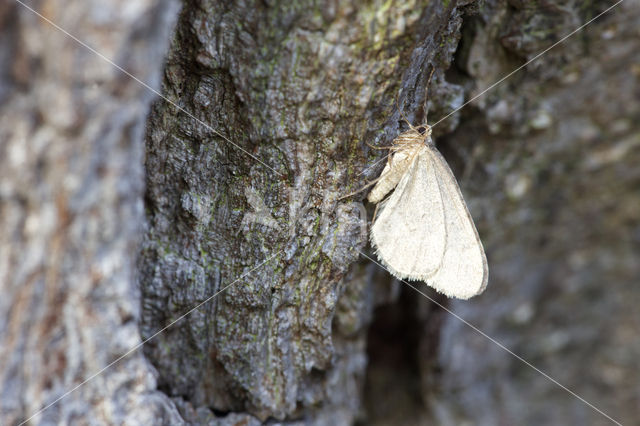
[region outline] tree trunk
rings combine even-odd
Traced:
[[[0,423],[16,424],[63,395],[145,339],[144,355],[136,351],[33,419],[33,423],[251,424],[269,423],[322,425],[373,424],[611,424],[607,418],[364,258],[371,207],[362,203],[366,191],[341,199],[379,176],[387,152],[367,146],[384,147],[411,124],[434,123],[435,140],[457,176],[488,254],[490,277],[486,293],[467,302],[448,301],[418,283],[419,289],[625,425],[637,417],[640,345],[636,341],[639,263],[640,108],[638,10],[628,0],[497,86],[491,85],[605,9],[614,2],[493,0],[374,2],[301,0],[297,2],[208,0],[183,3],[166,60],[161,100],[154,101],[147,123],[144,178],[141,125],[152,94],[17,4],[0,7],[3,61],[1,65],[0,228],[0,283],[5,297],[0,305]],[[48,17],[154,87],[177,9],[168,2],[135,1],[120,8],[69,1],[41,10]],[[488,92],[454,114],[448,115],[488,87]],[[140,210],[143,179],[146,216]]]
[[[365,142],[385,147],[404,127],[396,101],[415,124],[422,123],[426,83],[431,71],[435,70],[431,93],[434,109],[441,114],[452,110],[462,100],[462,87],[446,83],[443,70],[448,69],[460,35],[464,3],[414,2],[387,7],[381,2],[368,5],[306,1],[297,4],[211,1],[185,5],[168,59],[164,91],[173,103],[157,101],[150,120],[147,144],[147,205],[150,228],[140,264],[143,299],[143,335],[150,336],[192,307],[231,284],[230,288],[146,345],[146,353],[159,370],[162,386],[196,406],[208,406],[220,412],[247,412],[259,419],[300,419],[319,424],[351,424],[359,412],[366,361],[366,333],[373,307],[389,288],[376,289],[364,267],[349,268],[366,244],[366,214],[358,201],[338,199],[376,176],[384,163],[360,173],[384,153],[366,148]],[[189,112],[178,111],[174,103]]]
[[[12,1],[0,4],[0,180],[0,390],[0,425],[16,425],[32,417],[30,424],[153,424],[163,419],[172,424],[182,421],[175,406],[165,394],[156,390],[156,372],[138,350],[71,393],[67,393],[141,342],[137,320],[140,316],[139,292],[135,284],[135,263],[141,239],[143,180],[143,146],[144,122],[154,94],[20,4]],[[91,4],[83,0],[29,2],[31,8],[149,84],[158,86],[163,57],[178,7],[169,1],[132,0]],[[61,399],[40,414],[39,410]]]

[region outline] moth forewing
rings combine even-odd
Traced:
[[[434,147],[431,152],[434,167],[439,185],[444,208],[447,239],[446,249],[443,257],[442,266],[431,279],[432,285],[438,291],[451,297],[466,299],[484,292],[488,281],[488,267],[485,253],[473,221],[454,176],[445,160]]]
[[[414,154],[405,150],[403,150],[396,153],[390,157],[381,174],[380,179],[371,191],[367,198],[370,203],[379,203],[389,192],[395,188],[413,160]]]
[[[371,240],[379,258],[392,274],[400,278],[424,280],[440,268],[446,244],[445,216],[443,206],[435,192],[438,186],[436,176],[427,169],[425,151],[429,148],[423,147],[414,157],[414,161],[401,179],[397,187],[380,209],[378,216],[371,229]]]
[[[401,279],[422,280],[438,291],[450,297],[466,299],[482,292],[487,285],[488,271],[486,257],[474,225],[454,176],[447,164],[430,139],[430,128],[426,125],[424,133],[413,127],[394,140],[393,153],[379,181],[369,195],[369,201],[378,202],[395,187],[394,191],[379,207],[380,212],[372,226],[370,237],[379,258],[392,274]]]

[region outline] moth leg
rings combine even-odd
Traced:
[[[379,203],[377,204],[376,205],[376,206],[374,210],[374,212],[371,222],[372,225],[375,221],[376,215],[377,215],[377,211],[379,207]]]
[[[430,84],[436,67],[432,67],[432,69],[428,79],[425,91],[425,97],[423,109],[424,114],[425,118],[425,124],[421,126],[428,126],[428,118],[427,120],[428,112],[427,104],[428,100],[428,95]]]
[[[391,171],[387,171],[385,174],[386,166],[384,171],[378,177],[357,190],[347,194],[339,198],[338,197],[338,201],[356,194],[360,192],[377,183],[382,179],[386,177],[390,172]],[[387,157],[387,166],[389,166],[392,158],[390,154]]]
[[[365,140],[365,144],[371,148],[374,149],[378,150],[391,149],[393,148],[393,145],[388,146],[378,147],[372,145],[366,141]]]
[[[372,219],[370,223],[373,224],[377,215],[377,211],[378,211],[381,205],[385,204],[388,200],[390,196],[391,195],[387,194],[384,199],[381,200],[377,203],[375,203],[375,207]]]
[[[339,200],[337,201],[347,198],[360,192],[377,183],[380,179],[384,177],[386,175],[382,175],[370,182],[365,185],[357,190],[347,194],[337,199]]]
[[[413,128],[412,124],[408,121],[407,117],[406,117],[401,109],[400,109],[398,101],[398,93],[396,96],[396,105],[397,109],[404,121],[408,124],[410,128]]]

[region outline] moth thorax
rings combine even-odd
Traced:
[[[435,147],[435,144],[430,136],[429,136],[424,139],[424,144],[428,146]]]

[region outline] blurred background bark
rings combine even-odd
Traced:
[[[122,3],[50,2],[34,5],[43,14],[156,88],[168,42],[162,92],[172,103],[156,99],[147,120],[145,155],[141,128],[152,94],[14,2],[1,5],[0,78],[0,282],[4,296],[0,302],[0,418],[9,425],[21,421],[218,291],[222,293],[161,334],[135,353],[45,411],[34,423],[260,424],[277,420],[287,424],[607,424],[611,421],[358,255],[367,248],[363,194],[342,201],[337,198],[378,176],[385,152],[369,149],[365,142],[385,147],[404,128],[400,110],[415,124],[423,122],[427,77],[435,69],[428,96],[429,122],[434,123],[614,2],[554,1],[370,1],[231,2],[209,0],[183,3],[179,14],[175,3],[142,1]],[[420,285],[430,295],[623,424],[632,423],[640,414],[639,317],[640,235],[640,67],[637,1],[628,0],[482,97],[434,127],[436,141],[458,178],[488,254],[490,277],[486,293],[468,302],[447,301]]]
[[[154,94],[13,0],[0,3],[0,255],[0,425],[17,425],[140,343],[139,328],[140,306],[135,271],[144,217],[142,197],[144,187],[143,156],[144,123]],[[168,41],[179,5],[166,1],[129,0],[105,2],[61,1],[29,2],[29,6],[151,85],[158,86]],[[110,368],[33,419],[29,424],[174,424],[182,420],[168,396],[156,390],[156,373],[139,350]]]

